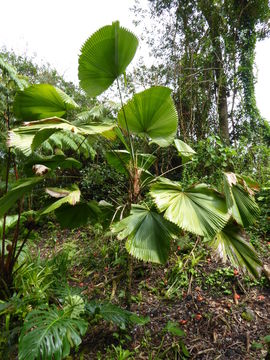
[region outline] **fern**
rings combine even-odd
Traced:
[[[70,132],[57,132],[50,136],[49,139],[42,144],[42,149],[46,152],[53,153],[55,148],[60,148],[63,152],[67,151],[71,151],[78,154],[82,154],[86,158],[94,158],[96,153],[92,146],[91,146],[89,142],[84,136]]]
[[[34,310],[27,315],[23,327],[19,340],[19,360],[33,360],[37,359],[42,360],[52,360],[50,359],[60,360],[69,355],[71,347],[78,346],[81,342],[81,336],[84,335],[87,329],[87,324],[84,320],[77,318],[70,317],[70,309],[64,310],[60,310],[55,307],[49,308],[42,308]]]

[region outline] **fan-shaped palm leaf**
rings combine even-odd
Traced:
[[[87,329],[87,324],[83,319],[71,318],[69,312],[62,311],[55,307],[48,309],[39,309],[31,311],[26,317],[19,340],[19,360],[33,360],[37,359],[42,360],[46,360],[51,359],[60,360],[69,355],[71,347],[78,346],[81,342],[81,336],[84,335]]]
[[[129,31],[119,26],[119,22],[117,21],[110,25],[103,27],[96,32],[86,41],[81,50],[81,54],[79,58],[79,77],[81,87],[92,97],[99,95],[109,87],[119,75],[123,74],[126,68],[134,57],[138,44],[136,36]]]
[[[225,226],[229,219],[230,215],[228,214],[225,200],[221,194],[214,190],[209,188],[206,184],[200,184],[183,191],[180,182],[173,182],[167,179],[163,179],[153,185],[152,185],[150,193],[154,200],[158,208],[161,212],[165,211],[164,217],[185,230],[189,231],[198,235],[213,237],[218,232]]]
[[[152,142],[156,143],[161,146],[167,146],[171,144],[176,134],[178,119],[177,112],[170,94],[171,94],[171,89],[164,87],[153,87],[149,89],[134,95],[132,99],[121,110],[118,115],[118,121],[121,128],[127,131],[128,130],[140,136],[150,138]]]
[[[178,228],[168,221],[155,211],[139,205],[133,205],[130,215],[113,226],[113,231],[119,233],[119,238],[122,239],[127,238],[126,247],[129,253],[139,259],[159,263],[165,263],[168,257],[170,248],[170,241],[173,234],[177,232]]]
[[[259,208],[254,199],[253,194],[253,189],[249,186],[253,186],[250,180],[248,185],[244,178],[237,174],[231,173],[224,173],[224,191],[226,198],[227,206],[233,217],[237,222],[239,224],[245,227],[254,223],[259,214]],[[257,189],[257,183],[254,182],[255,185]],[[250,178],[246,178],[247,180]]]
[[[229,260],[232,265],[238,268],[242,268],[248,271],[251,275],[255,277],[259,277],[261,270],[262,266],[261,262],[258,257],[255,250],[249,242],[248,243],[247,237],[240,226],[233,222],[229,222],[222,231],[217,234],[214,239],[210,242],[210,246],[214,249],[219,257],[225,262]]]
[[[61,90],[49,84],[37,84],[29,87],[24,90],[17,93],[14,102],[14,111],[15,115],[18,119],[27,121],[36,120],[52,117],[61,117],[66,114],[67,110],[75,108],[79,106],[66,94]]]

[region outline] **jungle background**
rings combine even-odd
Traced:
[[[122,77],[100,96],[92,96],[86,91],[81,78],[81,86],[70,82],[49,64],[37,62],[34,57],[19,54],[4,47],[0,52],[0,199],[1,274],[2,278],[0,304],[0,359],[23,359],[266,359],[270,358],[270,121],[262,117],[256,103],[255,90],[256,77],[255,50],[257,43],[269,37],[270,3],[265,0],[180,0],[148,0],[146,7],[136,0],[130,11],[142,51]],[[158,178],[164,175],[173,183],[179,181],[185,190],[200,183],[210,184],[217,193],[223,193],[224,174],[240,174],[238,179],[257,205],[252,205],[243,197],[237,200],[246,205],[240,224],[246,230],[241,239],[250,244],[256,255],[240,246],[233,252],[235,236],[224,245],[223,256],[212,250],[205,236],[182,229],[173,238],[169,249],[161,248],[162,265],[137,253],[123,241],[131,234],[119,238],[112,222],[125,221],[133,204],[152,205],[157,189],[153,186],[149,194],[143,187],[150,172]],[[163,147],[152,143],[141,143],[140,136],[130,135],[128,130],[122,132],[132,144],[127,143],[126,149],[143,148],[143,155],[149,152],[156,157],[145,157],[144,164],[134,168],[142,177],[134,178],[130,188],[129,173],[122,168],[130,160],[121,155],[121,146],[125,141],[118,131],[116,140],[109,125],[123,113],[124,104],[138,92],[160,86],[170,88],[177,117],[176,146]],[[27,152],[22,132],[13,133],[20,137],[17,145],[15,136],[10,140],[10,131],[23,128],[23,122],[44,119],[22,108],[28,101],[21,95],[39,84],[48,84],[63,91],[69,98],[62,97],[66,106],[63,115],[51,115],[67,118],[72,131],[43,132],[36,145]],[[76,131],[82,124],[108,127],[105,137],[96,134],[85,137]],[[72,211],[78,189],[84,202]],[[51,197],[68,200],[64,205],[52,205]],[[25,185],[26,179],[35,179]],[[232,228],[237,224],[228,222]]]

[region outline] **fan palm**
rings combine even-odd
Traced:
[[[242,227],[254,222],[258,212],[258,208],[250,192],[247,182],[238,175],[225,174],[225,197],[214,189],[204,184],[197,184],[187,189],[183,189],[181,183],[159,177],[156,183],[150,169],[156,160],[155,156],[139,151],[134,147],[140,137],[146,149],[152,143],[165,148],[173,143],[182,158],[182,164],[195,156],[194,150],[179,139],[175,139],[178,121],[177,112],[171,97],[171,90],[165,87],[157,86],[134,95],[127,103],[122,105],[117,117],[117,122],[110,120],[89,123],[88,115],[78,117],[78,123],[72,123],[58,117],[63,116],[68,106],[75,106],[67,97],[59,95],[58,89],[51,89],[60,99],[51,103],[49,94],[43,98],[27,89],[19,94],[17,100],[18,108],[17,112],[25,121],[43,114],[52,118],[29,122],[24,126],[13,130],[10,134],[9,145],[19,148],[26,153],[33,152],[52,137],[63,131],[84,136],[93,136],[100,134],[112,140],[116,137],[124,145],[124,150],[110,148],[106,155],[109,163],[119,171],[127,173],[129,180],[129,200],[126,208],[131,210],[129,215],[114,226],[114,231],[119,232],[121,238],[127,238],[126,248],[131,254],[145,261],[166,262],[169,254],[170,242],[176,229],[182,229],[207,238],[220,239],[223,230],[227,232],[231,215]],[[82,48],[79,60],[79,77],[82,88],[91,96],[99,95],[124,73],[126,68],[134,56],[138,43],[135,36],[116,22],[99,30],[88,39]],[[158,211],[139,205],[143,184],[151,183],[150,192]],[[243,252],[245,260],[237,262],[251,270],[249,253]],[[56,202],[49,210],[68,202],[69,194]],[[239,256],[235,248],[230,247],[235,257]],[[148,180],[144,183],[143,174],[148,175]],[[231,231],[229,237],[235,238]],[[87,123],[82,123],[83,119],[87,119]],[[24,104],[20,99],[27,99]]]

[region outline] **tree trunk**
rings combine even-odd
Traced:
[[[217,105],[219,121],[219,132],[220,136],[224,143],[229,144],[229,131],[228,114],[227,91],[227,81],[224,66],[224,61],[222,51],[222,47],[220,41],[220,37],[222,34],[222,19],[216,6],[213,2],[207,0],[200,0],[200,7],[209,27],[210,34],[213,50],[213,55],[215,68],[215,72],[217,91]]]
[[[219,130],[220,136],[224,143],[229,144],[230,140],[229,139],[229,131],[228,114],[227,91],[227,84],[226,77],[222,60],[222,52],[220,46],[220,44],[216,44],[215,49],[214,56],[216,57],[215,66],[215,71],[217,86],[217,103],[219,122]]]

